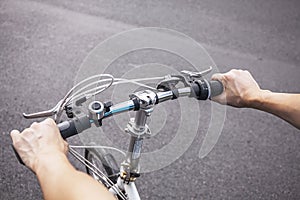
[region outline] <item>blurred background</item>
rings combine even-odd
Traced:
[[[280,92],[299,93],[300,80],[299,55],[300,47],[300,0],[264,0],[228,0],[174,1],[123,1],[69,0],[57,1],[0,0],[0,199],[42,199],[42,194],[35,175],[18,163],[10,147],[11,141],[8,133],[14,128],[21,130],[30,125],[32,121],[22,118],[22,112],[33,112],[53,107],[73,85],[74,77],[84,59],[93,48],[108,37],[120,32],[134,28],[149,26],[168,28],[183,32],[204,46],[222,73],[234,68],[248,69],[262,88]],[[228,107],[226,119],[222,133],[214,149],[203,160],[198,157],[203,130],[198,130],[198,135],[186,152],[172,164],[158,171],[143,174],[137,183],[142,199],[300,199],[300,131],[283,121],[267,113],[249,109],[239,109]],[[68,141],[75,143],[80,143],[79,139],[75,137]],[[79,170],[85,169],[74,163]]]

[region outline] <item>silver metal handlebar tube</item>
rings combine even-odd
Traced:
[[[129,101],[122,102],[117,104],[110,107],[110,111],[104,113],[104,118],[108,117],[114,114],[117,114],[129,111],[135,109],[135,105],[133,100],[129,100]],[[159,103],[169,100],[173,99],[173,92],[171,91],[166,91],[164,92],[158,92],[156,93],[158,100]],[[190,87],[186,87],[184,88],[180,88],[178,89],[179,97],[190,96],[191,92],[191,88]],[[136,116],[136,119],[140,118]],[[140,122],[136,123],[139,124],[139,123]]]
[[[160,103],[165,101],[174,99],[174,94],[172,90],[169,91],[161,92],[156,93],[158,98],[158,102]],[[183,87],[185,88],[181,88],[177,89],[179,97],[190,96],[191,94],[191,87]]]
[[[165,92],[159,92],[157,93],[158,101],[159,103],[169,100],[173,99],[173,92],[171,91],[167,91]]]
[[[180,88],[178,89],[179,97],[190,96],[191,94],[191,87],[186,87],[184,88]]]

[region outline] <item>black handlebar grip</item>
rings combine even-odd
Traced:
[[[198,80],[191,84],[191,96],[196,98],[199,100],[204,100],[211,99],[212,97],[220,95],[223,91],[223,85],[220,81],[216,80],[208,81],[205,79],[201,79],[203,80]]]
[[[61,134],[62,138],[65,139],[74,135],[78,134],[77,129],[76,129],[74,121],[65,121],[61,123],[60,123],[57,125]]]
[[[60,131],[62,137],[65,139],[72,136],[82,132],[82,131],[87,129],[91,127],[91,123],[88,117],[86,116],[81,116],[68,121],[63,122],[57,125]]]
[[[222,94],[223,90],[224,90],[222,82],[221,82],[217,80],[213,80],[209,82],[211,91],[210,98],[217,96],[221,94]]]

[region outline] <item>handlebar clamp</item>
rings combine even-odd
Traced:
[[[158,101],[156,93],[150,90],[143,90],[145,91],[141,91],[131,94],[130,97],[131,99],[135,99],[135,97],[138,101],[140,110],[141,109],[148,109],[153,107],[157,102]]]
[[[99,101],[94,101],[90,103],[88,107],[89,111],[89,118],[93,120],[95,125],[98,127],[102,125],[102,119],[104,115],[104,108],[105,108],[103,103]]]

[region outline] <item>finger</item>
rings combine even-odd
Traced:
[[[38,131],[35,130],[31,128],[26,128],[20,135],[21,138],[25,141],[27,141],[27,143],[32,144],[34,143],[35,145],[37,142],[38,137],[39,139]]]
[[[227,101],[226,100],[226,93],[222,93],[221,95],[216,96],[211,99],[211,100],[219,103],[223,105],[225,105]]]
[[[17,130],[12,130],[10,134],[11,137],[13,141],[13,144],[15,144],[19,141],[21,140],[20,132]]]
[[[30,127],[31,128],[37,128],[38,127],[38,123],[37,122],[33,122]]]
[[[47,124],[51,126],[56,125],[55,121],[51,118],[48,118],[43,121],[41,122]]]
[[[221,82],[223,86],[223,93],[225,93],[226,85],[226,81],[225,74],[217,73],[215,74],[213,74],[211,78],[211,80],[216,80]],[[219,94],[218,96],[220,96]]]
[[[217,74],[213,74],[211,78],[213,80],[217,80],[222,81],[224,76],[224,75],[220,73],[215,73]]]
[[[47,126],[48,126],[53,129],[53,128],[57,130],[54,131],[58,134],[59,134],[59,130],[55,121],[51,118],[49,118],[45,119],[45,120],[40,123],[42,123]]]
[[[235,69],[231,69],[228,73],[238,73],[244,70],[233,68]]]
[[[42,138],[42,133],[41,135],[42,131],[39,129],[42,129],[41,124],[42,123],[33,122],[30,127],[31,130],[34,130],[32,131],[34,135],[35,134],[37,138]]]
[[[64,152],[66,155],[69,149],[69,145],[65,140],[63,141],[64,145]]]

